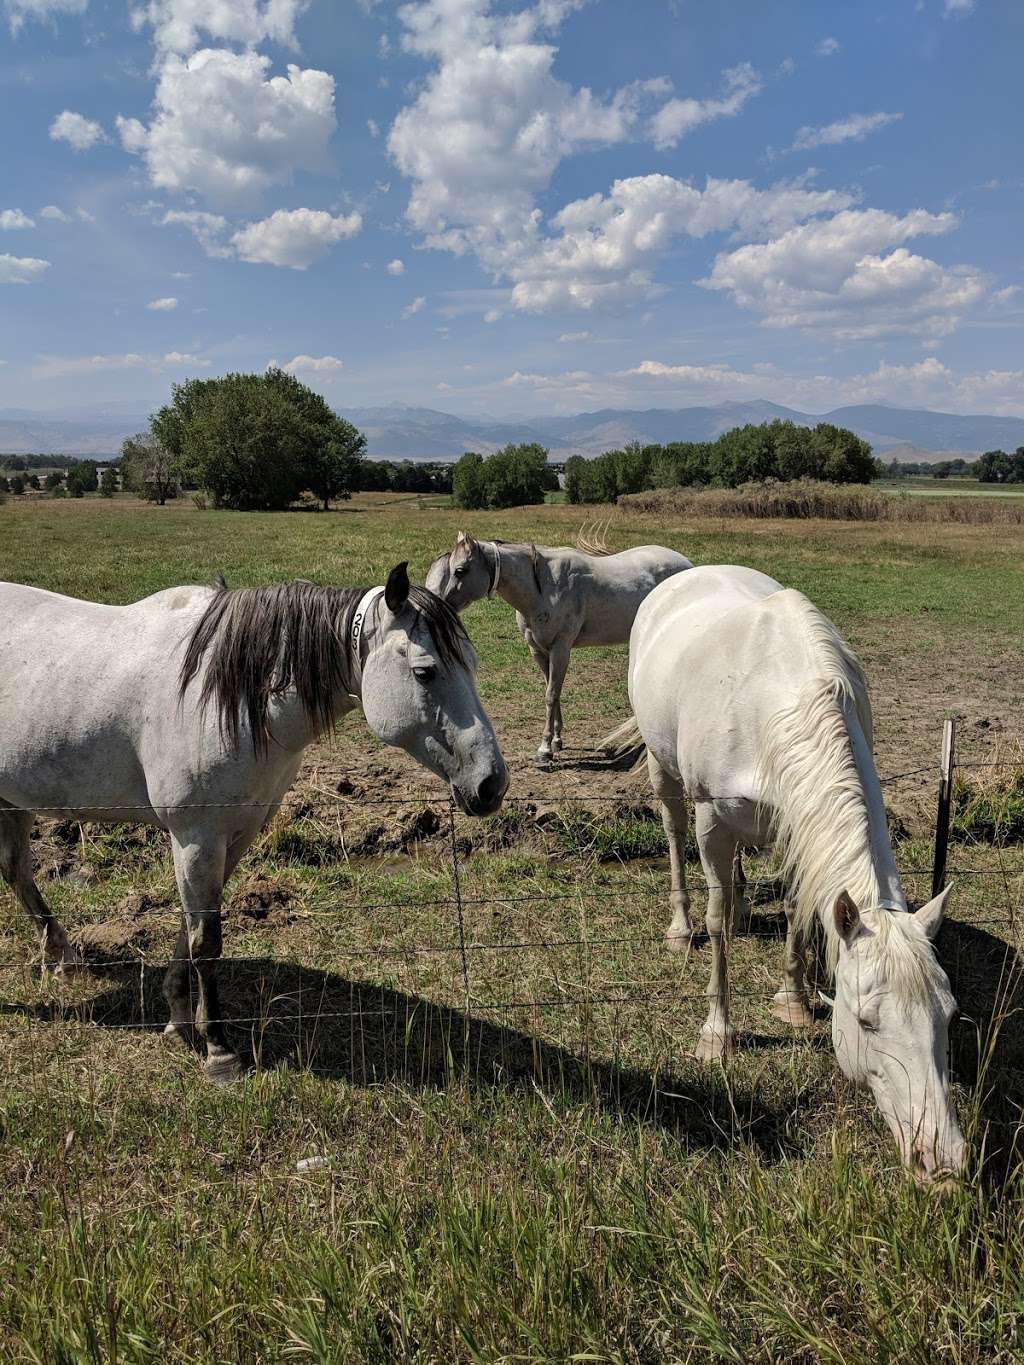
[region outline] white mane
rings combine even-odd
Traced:
[[[805,685],[795,704],[770,719],[759,774],[764,806],[769,808],[775,848],[789,886],[797,923],[807,935],[817,918],[827,936],[829,969],[834,972],[840,943],[831,909],[844,889],[858,905],[874,945],[872,952],[885,957],[888,978],[900,997],[911,998],[923,989],[936,966],[928,941],[906,913],[879,907],[882,896],[872,857],[867,799],[851,741],[850,724],[859,725],[870,750],[873,734],[867,687],[859,661],[829,620],[801,594],[792,592],[820,671]]]

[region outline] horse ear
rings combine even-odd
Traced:
[[[389,573],[385,587],[384,594],[387,607],[393,614],[398,612],[404,605],[408,599],[410,586],[407,569],[409,563],[405,561],[395,566]]]
[[[847,891],[843,890],[836,899],[834,907],[834,919],[836,931],[849,947],[861,924],[859,909]]]
[[[930,940],[934,940],[944,918],[947,901],[951,891],[951,886],[947,886],[942,892],[917,910],[914,914],[913,918]]]

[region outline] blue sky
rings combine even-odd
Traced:
[[[0,179],[0,406],[46,410],[162,402],[174,380],[282,363],[342,409],[392,401],[507,416],[620,407],[675,406],[761,397],[815,411],[854,401],[1024,415],[1024,167],[1020,148],[1024,9],[1018,0],[719,0],[521,0],[0,0],[0,126],[7,130]]]

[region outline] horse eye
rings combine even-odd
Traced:
[[[859,1018],[858,1023],[863,1030],[872,1033],[876,1033],[878,1030],[877,1025],[871,1020],[863,1018]]]
[[[454,569],[454,576],[458,578],[464,577],[468,571],[468,567],[464,565],[461,565]]]
[[[414,676],[421,682],[428,683],[434,680],[437,671],[434,666],[413,667]]]

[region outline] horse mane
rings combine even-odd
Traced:
[[[825,931],[830,971],[835,972],[840,942],[831,908],[842,891],[847,890],[861,910],[865,925],[874,935],[874,951],[885,958],[890,982],[901,998],[910,998],[923,990],[935,962],[925,935],[913,932],[909,915],[880,908],[881,892],[872,860],[868,808],[850,736],[850,724],[859,724],[870,750],[872,742],[872,722],[866,682],[860,663],[831,622],[803,595],[790,589],[787,593],[797,608],[821,671],[802,689],[794,705],[775,714],[768,722],[765,747],[759,766],[759,786],[771,819],[772,836],[784,878],[788,881],[796,925],[807,935],[817,920]]]
[[[610,519],[603,522],[596,522],[590,527],[585,523],[581,528],[576,537],[575,548],[581,552],[592,557],[603,557],[616,553],[607,543],[605,539],[610,523]]]
[[[322,586],[303,580],[277,585],[231,589],[220,578],[204,612],[190,634],[179,674],[179,700],[206,662],[199,699],[200,709],[216,704],[220,735],[233,749],[239,748],[244,718],[255,752],[265,752],[270,741],[269,712],[271,698],[294,687],[306,717],[321,730],[328,730],[334,720],[339,694],[351,693],[356,685],[351,637],[352,617],[366,589]],[[427,625],[443,663],[468,663],[469,640],[455,612],[426,588],[412,585],[408,600]]]

